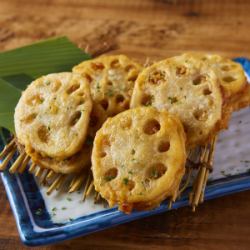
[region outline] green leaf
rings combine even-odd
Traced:
[[[90,55],[86,54],[65,37],[60,37],[46,40],[39,42],[20,48],[5,52],[0,53],[0,127],[4,127],[14,133],[14,119],[13,119],[15,107],[20,97],[21,93],[31,81],[43,75],[56,72],[72,71],[71,70],[73,66],[85,60],[90,59]]]
[[[4,127],[14,133],[14,121],[13,123],[14,111],[15,107],[21,95],[21,91],[7,82],[0,78],[0,124],[3,128]]]
[[[0,53],[0,77],[5,80],[8,81],[15,86],[20,89],[25,89],[26,85],[30,83],[34,79],[46,74],[50,73],[67,71],[71,71],[72,67],[80,62],[85,60],[90,59],[90,55],[85,53],[65,37],[61,37],[42,41],[37,43],[20,48],[15,49],[7,52]]]

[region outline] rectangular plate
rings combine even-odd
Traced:
[[[75,237],[84,235],[134,220],[140,218],[168,211],[167,202],[163,202],[156,210],[141,212],[134,212],[130,215],[126,215],[120,212],[115,208],[110,209],[106,208],[97,208],[93,206],[93,211],[90,207],[84,215],[77,215],[75,219],[66,220],[65,218],[61,220],[52,217],[51,208],[53,210],[48,198],[45,197],[44,190],[41,191],[35,181],[33,176],[26,172],[21,175],[12,175],[6,170],[1,176],[14,214],[21,239],[24,244],[32,246],[42,245],[54,243]],[[217,143],[214,167],[214,171],[210,176],[208,185],[205,194],[205,200],[207,200],[237,192],[250,189],[250,174],[249,170],[250,166],[249,158],[250,147],[248,135],[250,134],[250,110],[247,108],[233,115],[229,130],[222,132]],[[188,190],[186,190],[180,199],[173,204],[173,209],[188,205]],[[235,60],[240,62],[243,66],[247,75],[250,75],[250,61],[243,58],[239,58]],[[73,213],[73,205],[65,212],[69,214]],[[0,141],[1,149],[4,145],[4,141]],[[82,209],[80,203],[78,210]],[[63,202],[67,202],[65,196]],[[60,210],[64,210],[63,206]]]

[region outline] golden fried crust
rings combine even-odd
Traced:
[[[246,107],[250,106],[250,84],[247,84],[245,88],[240,92],[232,98],[226,104],[227,107],[231,109],[231,111],[236,111]]]
[[[185,149],[185,134],[181,123],[179,119],[169,114],[165,111],[161,112],[151,107],[139,107],[121,113],[106,121],[96,135],[92,155],[92,170],[94,178],[95,189],[109,202],[110,206],[118,204],[120,210],[129,213],[133,208],[138,209],[150,209],[157,206],[167,197],[171,197],[175,196],[185,171],[186,152]]]
[[[88,145],[84,145],[82,149],[77,153],[70,157],[63,160],[58,160],[48,157],[44,157],[40,154],[36,152],[33,150],[28,149],[26,152],[31,158],[34,163],[43,168],[51,169],[52,170],[57,173],[66,174],[76,173],[84,171],[90,169],[91,161],[91,154],[92,146]]]
[[[214,70],[220,82],[224,95],[225,98],[228,99],[233,98],[236,94],[240,92],[246,87],[247,83],[246,78],[243,67],[238,63],[226,58],[224,58],[218,55],[199,53],[190,52],[185,54],[182,56],[189,59],[187,60],[200,60],[207,64],[210,68]]]
[[[131,108],[142,105],[147,106],[152,106],[160,110],[165,110],[178,116],[182,122],[187,133],[187,141],[189,148],[206,143],[212,134],[218,129],[223,117],[222,109],[223,105],[223,98],[217,78],[213,70],[209,68],[206,64],[199,60],[189,60],[184,56],[178,56],[158,62],[143,70],[138,77],[136,82],[131,101]]]
[[[98,118],[101,120],[106,120],[107,117],[115,115],[129,108],[129,104],[133,89],[135,81],[142,67],[137,63],[133,61],[124,55],[112,55],[110,56],[102,56],[92,60],[85,61],[74,67],[73,71],[81,74],[88,79],[91,87],[91,94],[93,99],[94,105],[94,109],[98,110],[97,112],[102,114],[102,116]]]
[[[92,108],[92,103],[89,86],[86,80],[80,74],[72,73],[58,73],[46,75],[40,78],[31,83],[23,93],[17,105],[14,118],[15,122],[15,128],[18,141],[26,147],[31,148],[45,157],[50,157],[62,160],[67,158],[73,155],[80,150],[85,140],[89,123],[89,119]]]

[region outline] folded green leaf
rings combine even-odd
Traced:
[[[21,95],[21,91],[7,82],[2,79],[0,79],[0,123],[2,127],[4,127],[14,133],[14,124],[13,119],[15,107]]]
[[[5,80],[8,81],[15,86],[20,89],[25,89],[26,85],[30,83],[31,80],[41,76],[42,75],[50,73],[66,71],[71,71],[72,67],[82,61],[89,59],[91,56],[85,53],[65,37],[61,37],[47,40],[32,44],[24,47],[1,53],[0,54],[0,77]]]
[[[34,79],[46,74],[57,72],[70,71],[74,65],[90,58],[90,56],[82,51],[65,37],[56,38],[43,41],[20,48],[5,52],[0,53],[0,127],[4,127],[14,133],[14,121],[13,116],[15,107],[20,97],[21,91]]]

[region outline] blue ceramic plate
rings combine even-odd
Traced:
[[[21,175],[12,175],[6,170],[1,176],[15,217],[18,229],[22,242],[27,245],[33,246],[49,244],[98,231],[144,217],[168,211],[166,202],[156,209],[151,211],[141,212],[134,212],[130,215],[126,215],[120,212],[115,208],[111,209],[107,209],[97,212],[68,221],[61,223],[55,223],[51,218],[51,212],[47,210],[44,199],[32,175],[25,173]],[[249,108],[235,114],[229,131],[223,132],[219,140],[216,151],[215,170],[211,177],[205,192],[205,200],[207,200],[237,192],[250,189],[250,174],[249,170],[250,166],[248,157],[249,151],[249,144],[245,135],[250,133],[249,125],[250,121],[249,119],[250,115]],[[188,205],[188,189],[179,200],[173,204],[173,209]],[[243,58],[235,59],[242,64],[247,74],[250,75],[250,61]],[[5,141],[1,140],[0,145],[2,150]],[[5,133],[5,139],[9,135]],[[228,135],[230,135],[230,141],[228,141]]]

